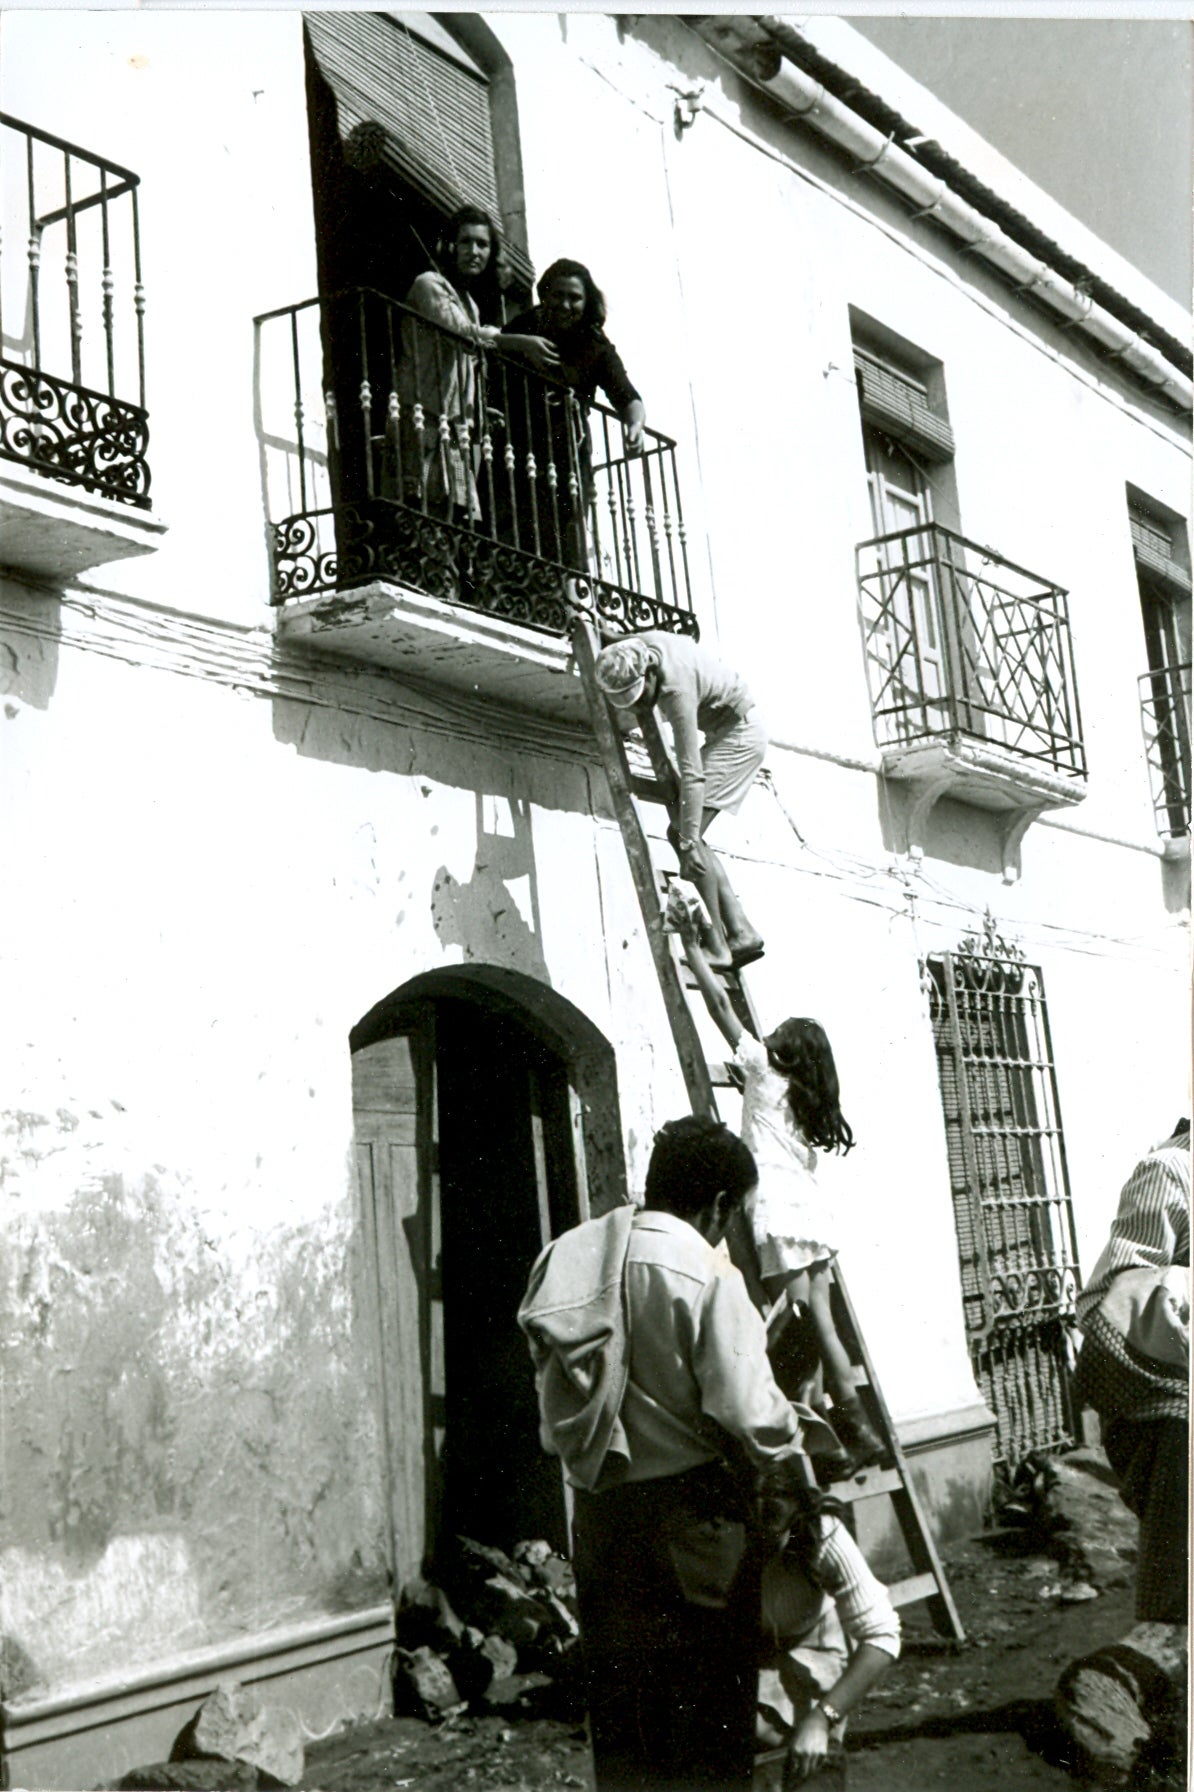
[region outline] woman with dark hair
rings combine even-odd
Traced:
[[[558,258],[538,280],[538,304],[505,325],[501,345],[527,361],[534,370],[575,397],[545,385],[541,391],[528,390],[522,403],[506,402],[519,476],[517,505],[521,547],[583,569],[588,562],[583,517],[593,497],[592,459],[586,414],[600,390],[622,422],[624,454],[635,457],[642,452],[646,410],[614,346],[605,333],[606,303],[589,270],[581,262]],[[526,454],[536,456],[536,479],[531,487]],[[549,466],[556,472],[554,492],[546,472]]]
[[[411,506],[450,520],[473,523],[481,516],[476,480],[483,404],[478,376],[480,352],[499,337],[501,240],[496,224],[483,209],[465,204],[447,219],[435,246],[434,266],[417,277],[406,294],[398,382],[398,457],[402,499]],[[512,344],[525,354],[555,360],[551,343],[516,335]]]
[[[831,1308],[828,1270],[837,1252],[831,1241],[837,1230],[835,1214],[815,1178],[817,1150],[848,1153],[855,1138],[841,1110],[839,1082],[831,1045],[821,1025],[808,1018],[788,1018],[761,1042],[743,1028],[705,954],[698,922],[686,910],[678,917],[686,956],[712,1018],[734,1050],[735,1062],[744,1075],[743,1135],[758,1165],[759,1183],[748,1209],[762,1283],[771,1299],[786,1297],[794,1308],[808,1306],[833,1404],[831,1419],[843,1447],[843,1455],[825,1464],[835,1477],[845,1478],[881,1458],[883,1442],[870,1424],[855,1387],[850,1359],[838,1335]]]
[[[785,1788],[815,1776],[818,1787],[845,1787],[844,1735],[847,1715],[888,1670],[900,1652],[900,1623],[886,1588],[872,1573],[844,1523],[841,1503],[803,1485],[786,1465],[763,1475],[758,1504],[758,1524],[779,1545],[763,1566],[761,1580],[763,1647],[759,1676],[756,1741],[764,1748],[785,1748],[783,1760],[763,1764],[753,1781],[757,1792],[781,1783]]]

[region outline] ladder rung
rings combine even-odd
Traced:
[[[730,1074],[729,1067],[725,1061],[708,1061],[708,1072],[711,1083],[717,1088],[724,1088],[737,1087]]]
[[[658,781],[652,777],[632,773],[629,781],[632,794],[641,800],[666,806],[668,799],[668,793]]]
[[[904,1487],[898,1468],[882,1469],[877,1467],[868,1469],[852,1479],[832,1484],[834,1497],[846,1504],[850,1504],[879,1495],[899,1493]]]
[[[892,1604],[899,1607],[938,1595],[941,1591],[935,1576],[930,1572],[924,1572],[889,1585],[887,1591]]]

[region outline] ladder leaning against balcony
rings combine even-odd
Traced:
[[[573,656],[584,687],[589,714],[636,892],[692,1113],[717,1118],[716,1086],[728,1086],[731,1079],[725,1065],[711,1065],[705,1056],[670,935],[665,932],[659,880],[634,796],[665,805],[673,822],[677,820],[678,790],[674,770],[652,706],[644,705],[634,711],[654,772],[651,781],[632,776],[622,735],[598,683],[594,665],[601,644],[591,614],[574,600],[570,633]],[[912,1573],[888,1589],[896,1606],[924,1601],[937,1632],[958,1643],[965,1635],[933,1537],[839,1267],[835,1263],[832,1275],[838,1333],[852,1362],[857,1389],[885,1446],[880,1464],[833,1488],[834,1495],[850,1508],[873,1498],[888,1497],[910,1559]],[[757,1304],[766,1306],[748,1231],[740,1222],[727,1240]],[[762,1032],[741,971],[723,973],[727,994],[743,1025],[758,1039]],[[787,1303],[781,1302],[767,1314],[772,1349],[783,1331]]]

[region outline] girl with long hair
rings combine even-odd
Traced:
[[[755,1156],[760,1182],[748,1208],[762,1282],[771,1300],[786,1296],[793,1308],[807,1307],[815,1330],[824,1378],[833,1401],[831,1422],[843,1446],[843,1457],[833,1461],[833,1472],[842,1479],[879,1460],[884,1444],[869,1422],[856,1391],[850,1360],[837,1332],[831,1306],[828,1270],[836,1254],[834,1214],[815,1176],[818,1151],[850,1151],[855,1139],[841,1109],[838,1076],[829,1039],[816,1020],[789,1018],[760,1042],[744,1029],[708,961],[697,921],[682,907],[680,926],[686,956],[711,1016],[732,1048],[744,1078],[743,1137]]]

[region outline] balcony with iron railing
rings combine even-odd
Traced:
[[[482,348],[378,292],[360,289],[280,309],[258,319],[258,398],[275,602],[284,639],[564,716],[578,714],[576,680],[565,678],[572,607],[586,608],[604,633],[656,627],[696,634],[674,441],[648,428],[640,452],[631,452],[618,416],[503,352],[500,343]]]
[[[941,525],[926,524],[868,540],[857,549],[861,617],[873,719],[885,776],[909,784],[908,845],[919,845],[928,814],[942,795],[1003,814],[1004,875],[1014,876],[1013,859],[1026,827],[1043,809],[1076,803],[1086,794],[1086,769],[1065,591]]]
[[[0,118],[0,563],[54,581],[87,568],[150,549],[161,530],[149,517],[148,421],[145,396],[144,308],[137,176],[108,160],[6,114]]]
[[[1145,673],[1139,680],[1142,717],[1157,833],[1165,840],[1180,841],[1189,836],[1191,812],[1191,663],[1184,662]]]

